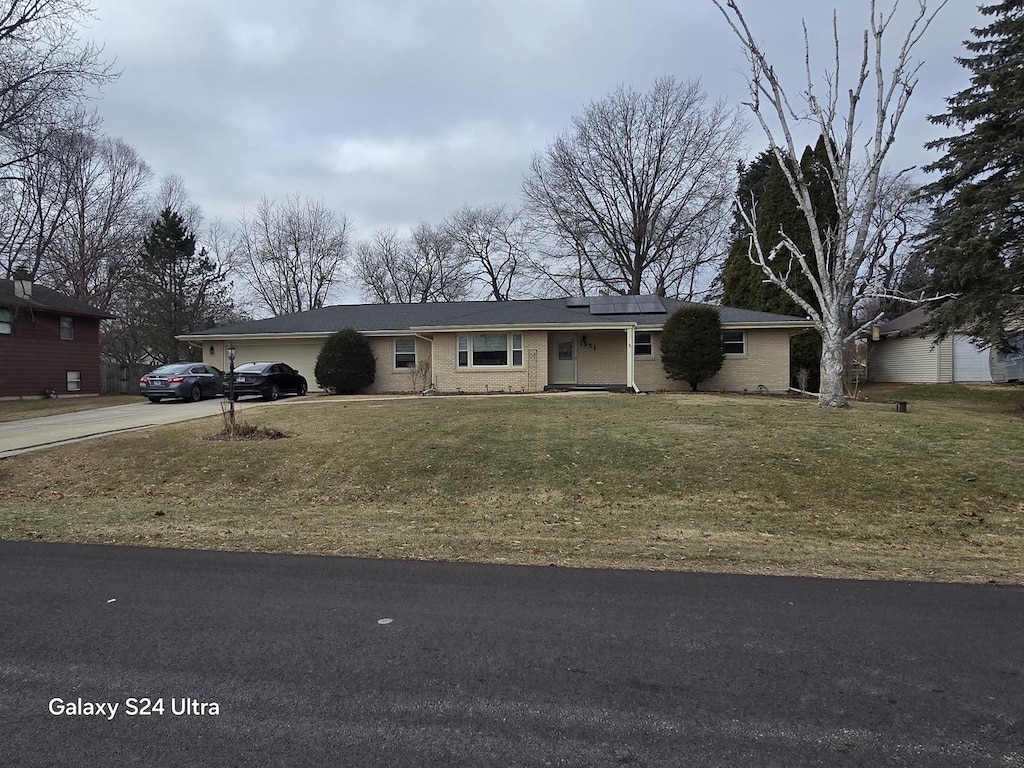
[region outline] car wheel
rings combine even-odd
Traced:
[[[189,395],[188,399],[192,402],[199,402],[202,398],[202,392],[201,388],[198,384],[194,384],[191,389]]]
[[[306,395],[308,390],[307,384],[304,380],[303,382],[301,382],[297,391],[297,396],[302,396]]]
[[[269,389],[267,393],[263,398],[269,401],[276,401],[280,396],[280,387],[276,384],[271,384]]]
[[[161,402],[161,397],[152,396],[148,397],[148,398],[151,403],[157,403]]]

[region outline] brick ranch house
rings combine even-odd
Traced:
[[[58,396],[73,395],[98,395],[101,391],[100,320],[115,317],[81,301],[33,283],[28,273],[16,272],[13,280],[0,280],[0,399],[44,397],[47,391]]]
[[[562,388],[612,388],[639,391],[686,390],[687,383],[666,378],[660,359],[659,337],[666,318],[686,302],[650,296],[603,296],[595,297],[476,302],[405,304],[342,305],[207,330],[178,337],[202,348],[203,362],[228,369],[227,344],[236,345],[236,362],[283,361],[302,372],[314,387],[314,365],[325,338],[342,328],[353,327],[369,339],[377,362],[376,380],[367,392],[418,392],[430,388],[439,393],[532,392]],[[726,357],[720,373],[700,386],[704,390],[788,390],[790,335],[812,326],[807,319],[719,306]]]

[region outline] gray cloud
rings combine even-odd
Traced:
[[[89,32],[125,72],[97,104],[107,131],[135,146],[158,174],[179,173],[206,215],[231,219],[262,196],[279,197],[298,192],[319,199],[350,217],[362,235],[379,226],[407,227],[420,220],[435,220],[465,202],[515,202],[530,156],[567,127],[571,114],[625,82],[644,89],[661,75],[700,79],[711,98],[738,104],[744,97],[744,60],[722,17],[708,0],[295,0],[287,4],[262,0],[168,0],[157,4],[132,0],[94,0],[99,19]],[[952,0],[918,52],[925,63],[895,160],[910,165],[934,159],[920,144],[938,135],[925,116],[944,111],[943,98],[966,85],[966,74],[952,61],[981,19],[970,0]],[[781,69],[799,77],[802,62],[800,17],[807,18],[816,55],[830,40],[829,11],[816,0],[747,1],[750,20]],[[845,49],[856,56],[856,31],[863,28],[867,3],[844,1],[840,10]],[[751,131],[751,154],[764,147],[763,137]]]

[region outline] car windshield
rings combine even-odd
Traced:
[[[245,363],[235,368],[235,372],[263,372],[264,369],[270,365],[267,363]]]
[[[163,366],[151,372],[148,376],[154,376],[158,377],[174,375],[185,372],[190,365],[175,364]]]

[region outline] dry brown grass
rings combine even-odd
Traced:
[[[145,398],[129,395],[106,395],[93,397],[74,397],[40,398],[0,401],[0,422],[39,417],[112,406],[142,403]]]
[[[293,435],[287,440],[210,441],[221,425],[219,417],[26,454],[0,462],[0,538],[28,539],[516,563],[1014,583],[1024,583],[1024,422],[999,403],[912,399],[910,413],[898,414],[889,403],[860,403],[843,412],[820,411],[813,401],[719,395],[637,396],[599,395],[569,397],[420,398],[380,402],[319,402],[246,412],[247,420]]]

